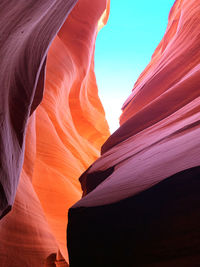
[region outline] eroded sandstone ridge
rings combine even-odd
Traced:
[[[102,147],[102,155],[80,178],[84,194],[83,198],[70,209],[69,214],[68,237],[68,244],[71,266],[76,267],[82,262],[87,266],[194,266],[200,262],[200,234],[199,230],[200,220],[200,90],[200,0],[176,0],[169,15],[169,20],[165,35],[153,54],[151,61],[137,81],[130,96],[123,106],[123,112],[120,120],[121,124],[120,128],[108,138]]]
[[[109,5],[106,0],[82,0],[8,1],[2,0],[0,4],[0,93],[0,217],[0,266],[13,267],[68,266],[68,257],[66,247],[67,212],[70,206],[67,232],[70,267],[90,266],[94,267],[161,266],[197,266],[200,261],[200,157],[200,88],[200,0],[176,0],[169,15],[169,21],[165,35],[155,51],[149,64],[137,81],[130,96],[124,105],[120,128],[110,137],[102,106],[99,100],[94,71],[94,49],[96,34],[108,19]],[[98,156],[100,148],[103,143],[101,157],[93,163]],[[82,190],[77,180],[80,175]],[[79,201],[83,192],[83,198]]]
[[[68,257],[66,246],[67,209],[81,198],[81,188],[77,179],[99,155],[100,147],[110,135],[103,108],[99,99],[94,70],[94,48],[97,31],[106,23],[108,16],[106,10],[106,0],[89,1],[85,0],[59,0],[31,1],[23,0],[19,1],[0,1],[0,21],[1,25],[0,34],[0,81],[1,85],[0,114],[0,217],[6,216],[0,221],[0,265],[8,267],[26,266],[30,267],[51,266],[67,266]],[[11,212],[6,214],[12,208]]]

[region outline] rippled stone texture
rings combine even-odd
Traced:
[[[0,150],[0,200],[1,216],[7,215],[0,221],[0,265],[8,267],[29,266],[33,267],[48,266],[67,266],[68,258],[66,244],[67,213],[70,206],[80,199],[82,192],[79,184],[78,178],[99,155],[99,151],[101,146],[110,135],[103,108],[99,99],[94,70],[94,47],[97,32],[107,20],[106,1],[99,0],[91,1],[84,0],[74,1],[53,0],[49,1],[23,1],[1,1],[0,6],[1,30],[0,69],[1,94],[0,103],[1,113]],[[7,214],[13,204],[12,212]],[[26,131],[26,144],[24,143]],[[20,171],[21,174],[18,186]],[[37,107],[42,99],[42,103]],[[23,157],[24,163],[22,169]]]
[[[121,125],[119,129],[109,137],[102,147],[102,155],[80,178],[85,196],[69,210],[68,243],[71,267],[80,266],[80,258],[88,266],[187,266],[192,266],[200,261],[200,236],[199,232],[200,216],[200,199],[199,195],[200,183],[200,157],[200,86],[200,0],[176,0],[170,12],[168,24],[165,35],[153,54],[151,61],[139,78],[134,87],[132,93],[123,106],[123,111],[120,121]]]
[[[0,78],[1,89],[0,108],[0,123],[1,127],[0,136],[0,160],[1,164],[0,173],[0,187],[1,193],[0,212],[0,216],[4,215],[13,203],[20,173],[23,161],[24,143],[24,138],[28,117],[34,110],[41,101],[43,92],[45,61],[48,47],[64,20],[76,1],[63,1],[59,0],[55,1],[25,1],[14,2],[16,1],[1,1],[0,6],[0,16],[1,20],[0,37],[0,51],[1,65],[0,69],[1,73]]]

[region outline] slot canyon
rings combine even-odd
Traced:
[[[94,54],[97,35],[109,20],[110,0],[1,0],[0,5],[0,183],[0,267],[118,267],[131,267],[150,266],[155,267],[200,266],[200,95],[200,0],[175,0],[169,14],[167,27],[164,35],[154,52],[149,63],[137,79],[129,96],[123,105],[119,128],[111,135],[103,106],[99,97],[98,88],[96,79]],[[125,4],[119,0],[119,5]]]

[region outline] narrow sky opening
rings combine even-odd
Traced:
[[[110,16],[107,24],[99,33],[97,37],[95,52],[95,69],[100,98],[104,107],[106,113],[106,117],[112,134],[119,126],[119,117],[121,113],[121,107],[129,95],[137,79],[140,74],[148,64],[155,49],[161,40],[165,32],[167,25],[169,12],[175,0],[145,0],[141,1],[125,0],[123,2],[118,0],[111,0]]]

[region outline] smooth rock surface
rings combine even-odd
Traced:
[[[106,22],[109,14],[105,11],[107,2],[102,0],[90,1],[85,0],[73,1],[54,0],[48,1],[22,1],[17,2],[13,1],[1,1],[0,5],[1,31],[1,73],[0,77],[1,87],[0,106],[1,110],[0,153],[0,200],[1,216],[7,215],[0,221],[0,266],[13,267],[68,266],[68,257],[66,245],[67,212],[70,207],[81,198],[81,189],[78,178],[99,155],[100,148],[109,135],[109,129],[105,117],[104,111],[99,99],[94,70],[94,49],[97,32]],[[12,207],[11,213],[6,214]]]
[[[199,255],[200,245],[199,228],[200,220],[199,215],[200,200],[198,196],[199,181],[200,151],[200,61],[200,0],[176,0],[169,14],[169,22],[164,36],[153,55],[151,61],[137,81],[130,96],[124,104],[120,121],[121,125],[118,130],[109,137],[102,147],[102,155],[80,178],[85,196],[69,210],[68,243],[71,267],[80,266],[79,259],[85,262],[86,266],[190,266],[200,261]]]

